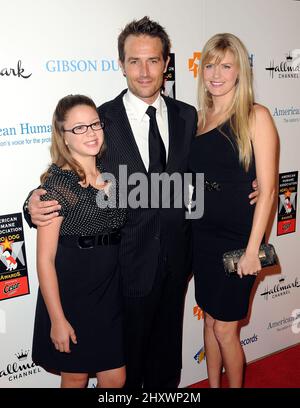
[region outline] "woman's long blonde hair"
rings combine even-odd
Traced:
[[[72,170],[76,172],[79,176],[81,181],[86,182],[86,175],[82,167],[72,156],[67,145],[65,144],[64,131],[64,124],[70,110],[75,107],[81,105],[85,105],[97,110],[96,106],[92,99],[84,95],[76,94],[78,95],[68,95],[59,100],[54,112],[52,120],[52,139],[50,149],[51,158],[53,163],[60,167],[67,165]],[[40,177],[42,185],[50,175],[49,167]],[[104,142],[97,156],[102,154],[105,148]]]
[[[226,116],[230,121],[230,126],[236,138],[239,154],[239,159],[247,172],[252,158],[252,148],[250,135],[251,129],[251,122],[253,115],[253,109],[254,99],[252,77],[252,70],[250,65],[248,53],[243,43],[235,35],[228,33],[223,33],[215,35],[208,40],[203,49],[199,68],[198,83],[198,98],[202,128],[204,128],[207,120],[207,112],[213,105],[212,95],[206,90],[203,75],[205,65],[212,62],[219,64],[224,57],[227,50],[233,54],[239,71],[233,99]]]

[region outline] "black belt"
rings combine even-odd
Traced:
[[[223,181],[220,183],[218,182],[205,179],[204,184],[204,189],[207,191],[225,191],[232,190],[232,188],[236,189],[238,185],[239,189],[240,188],[244,185],[248,189],[250,185],[250,191],[252,188],[252,181],[250,180],[239,180],[237,179],[233,181]]]
[[[67,236],[67,235],[59,237],[59,243],[66,247],[76,247],[82,249],[91,249],[97,246],[101,246],[114,245],[119,244],[121,240],[121,235],[120,230],[114,230],[116,231],[107,232],[99,234],[88,236]]]

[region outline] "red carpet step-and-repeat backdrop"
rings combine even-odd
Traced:
[[[39,184],[39,176],[48,164],[52,113],[58,100],[66,94],[81,93],[89,95],[99,104],[116,96],[126,85],[117,62],[117,37],[122,27],[130,20],[148,15],[165,26],[172,39],[173,64],[171,68],[167,90],[177,98],[196,106],[196,77],[202,47],[208,38],[218,32],[230,32],[240,37],[247,46],[254,73],[257,101],[268,106],[278,128],[281,144],[280,170],[277,212],[272,226],[270,240],[275,246],[280,257],[281,267],[260,275],[252,303],[250,319],[244,322],[241,332],[241,339],[248,362],[300,342],[300,280],[299,221],[296,216],[300,141],[300,1],[294,0],[189,0],[160,1],[132,0],[125,2],[118,0],[105,1],[99,0],[6,1],[0,0],[2,17],[0,28],[0,152],[1,174],[0,233],[0,387],[59,387],[60,378],[33,364],[31,358],[32,336],[35,306],[38,285],[35,265],[36,231],[28,228],[22,216],[22,204],[28,192]],[[202,331],[204,316],[195,303],[193,281],[190,281],[185,307],[182,388],[207,377]],[[95,380],[91,379],[89,386],[95,386]]]

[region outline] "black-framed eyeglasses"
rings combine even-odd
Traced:
[[[71,129],[63,129],[64,132],[71,132],[75,134],[83,134],[87,132],[88,128],[90,128],[95,131],[96,131],[100,130],[104,128],[104,122],[98,121],[97,121],[87,125],[78,125]]]

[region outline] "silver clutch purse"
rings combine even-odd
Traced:
[[[278,264],[278,258],[273,245],[271,244],[262,244],[259,249],[259,259],[261,263],[261,267],[263,268],[268,266],[272,266]],[[243,254],[244,254],[246,249],[235,250],[227,252],[223,254],[223,261],[225,272],[230,275],[231,274],[237,273],[237,266],[238,262]]]

